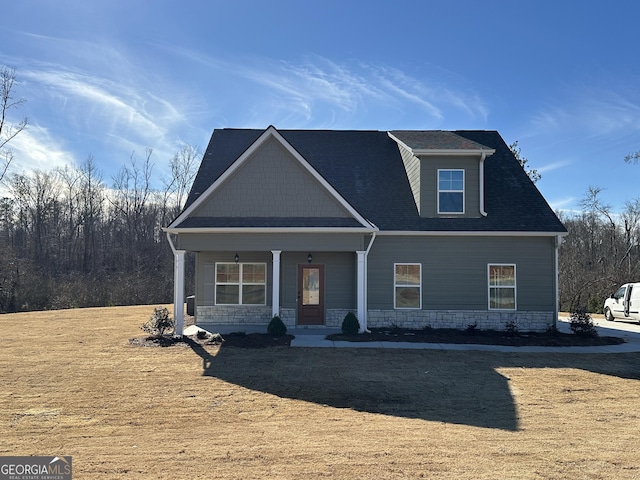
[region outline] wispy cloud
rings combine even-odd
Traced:
[[[429,123],[437,125],[460,116],[484,123],[488,114],[488,106],[460,80],[452,80],[453,75],[430,67],[418,75],[405,72],[395,66],[354,62],[348,64],[335,62],[318,55],[308,55],[298,60],[248,57],[228,59],[208,56],[197,51],[164,46],[171,53],[198,63],[208,70],[207,78],[217,79],[218,91],[223,92],[244,87],[245,98],[234,97],[237,112],[250,112],[252,122],[258,120],[261,126],[272,123],[282,127],[288,122],[299,127],[343,127],[365,122],[368,117],[373,128],[384,128],[379,121],[387,117],[400,118],[405,114],[418,112]]]
[[[76,163],[73,153],[62,146],[51,134],[46,128],[35,125],[27,125],[29,126],[12,140],[9,146],[14,153],[14,159],[11,165],[11,172],[15,173],[32,170],[48,170],[54,168]]]
[[[569,166],[573,163],[569,160],[562,160],[560,161],[554,162],[547,164],[543,165],[535,169],[541,174]]]
[[[640,93],[635,85],[629,86],[612,80],[605,86],[595,85],[575,87],[563,93],[563,97],[555,100],[548,100],[547,106],[542,108],[531,117],[531,124],[534,130],[539,133],[551,133],[559,131],[570,132],[579,132],[583,135],[594,136],[602,136],[627,132],[640,132]]]

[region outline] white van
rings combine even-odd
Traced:
[[[603,309],[606,320],[613,321],[616,319],[633,320],[640,322],[640,283],[629,283],[621,286],[616,293],[606,300]]]

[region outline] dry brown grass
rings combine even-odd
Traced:
[[[144,348],[128,346],[128,338],[142,334],[139,328],[153,309],[147,306],[0,315],[4,337],[0,353],[0,455],[72,455],[75,479],[154,478],[179,479],[216,478],[256,479],[273,478],[394,478],[545,479],[640,478],[639,442],[640,418],[640,354],[556,355],[404,350],[271,348],[256,350],[209,347]]]

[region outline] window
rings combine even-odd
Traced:
[[[619,300],[625,297],[626,287],[621,287],[613,296],[616,300]]]
[[[512,264],[490,264],[488,267],[489,303],[489,309],[508,310],[516,310],[516,267]]]
[[[266,263],[216,263],[216,279],[215,294],[216,304],[221,305],[266,305]]]
[[[399,309],[421,309],[421,264],[394,264],[395,271],[394,280],[394,308]]]
[[[464,170],[438,170],[438,214],[445,214],[450,213],[457,214],[464,214]]]

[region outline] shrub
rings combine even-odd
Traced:
[[[478,329],[476,328],[478,327],[477,322],[473,322],[475,323],[468,324],[465,329],[467,334],[472,335],[476,333],[477,333]]]
[[[594,337],[599,336],[590,314],[584,309],[580,309],[570,314],[570,327],[574,334],[584,337]]]
[[[587,311],[591,313],[602,314],[603,312],[602,307],[603,309],[604,300],[597,296],[591,296],[588,301],[587,304]]]
[[[159,306],[155,308],[153,313],[150,317],[149,321],[142,325],[141,329],[150,335],[154,336],[161,337],[167,332],[174,329],[175,324],[173,319],[169,315],[168,309],[164,307]]]
[[[505,325],[505,332],[507,336],[517,336],[519,332],[518,327],[516,322],[512,320],[512,321],[507,322]]]
[[[275,337],[283,336],[286,334],[287,328],[284,323],[278,315],[275,315],[271,320],[267,328],[267,332],[271,335]]]
[[[358,333],[360,329],[360,325],[357,318],[353,312],[350,312],[344,317],[341,328],[343,334],[350,335],[354,335]]]
[[[208,338],[209,336],[208,332],[207,332],[204,330],[198,330],[196,336],[198,339],[203,340]]]

